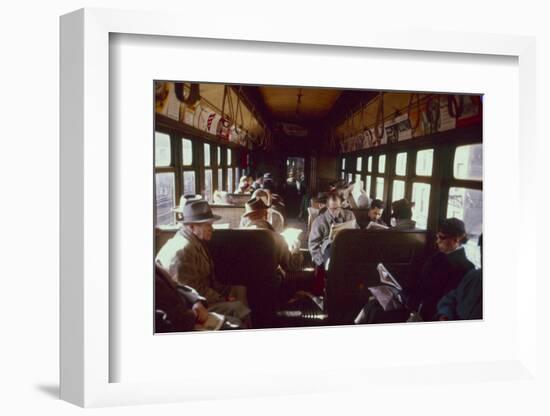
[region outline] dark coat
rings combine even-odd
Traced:
[[[206,299],[202,297],[192,288],[188,286],[176,286],[168,272],[158,265],[155,265],[155,288],[156,332],[176,332],[193,330],[195,325],[196,317],[191,307],[197,302],[202,302],[206,305]]]
[[[428,321],[436,318],[437,306],[440,299],[446,294],[457,287],[466,273],[474,268],[474,264],[469,261],[466,257],[465,251],[462,247],[448,254],[438,252],[428,259],[421,271],[418,282],[414,290],[410,290],[404,291],[403,296],[406,305],[409,310],[417,310],[422,305],[420,312],[422,319]]]
[[[445,316],[450,320],[457,320],[482,319],[482,269],[476,270],[472,270],[466,274],[456,289],[452,290],[443,297],[439,302],[437,306],[437,316]]]

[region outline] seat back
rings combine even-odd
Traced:
[[[214,264],[216,279],[222,283],[234,285],[243,285],[247,287],[248,300],[253,313],[253,327],[259,327],[268,326],[270,320],[274,314],[280,283],[277,277],[276,271],[278,264],[276,254],[274,233],[270,230],[258,229],[247,229],[225,230],[214,231],[212,239],[208,245]]]
[[[229,227],[232,229],[236,229],[239,228],[240,220],[242,215],[244,214],[245,210],[243,205],[234,205],[214,204],[210,205],[213,214],[221,216],[219,223],[229,223]]]
[[[326,302],[329,319],[332,324],[350,324],[368,300],[370,293],[368,287],[380,284],[379,275],[376,267],[381,262],[404,288],[414,287],[416,277],[426,257],[426,248],[427,236],[426,232],[390,231],[342,230],[336,237],[332,244],[329,268],[327,273]]]

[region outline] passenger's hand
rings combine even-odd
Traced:
[[[192,309],[196,316],[196,319],[197,323],[202,324],[208,319],[208,311],[201,302],[196,302],[192,307]]]

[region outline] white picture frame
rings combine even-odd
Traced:
[[[536,358],[537,338],[537,321],[528,318],[536,315],[535,287],[537,283],[536,254],[531,242],[536,241],[536,229],[528,226],[527,219],[518,219],[517,265],[522,264],[522,285],[517,292],[517,310],[514,336],[517,343],[513,353],[494,361],[472,359],[468,362],[449,361],[438,364],[420,362],[413,368],[396,360],[394,367],[389,360],[361,363],[354,368],[334,362],[327,367],[331,377],[322,379],[323,372],[283,368],[277,374],[268,370],[256,379],[241,379],[233,385],[195,373],[189,378],[183,376],[177,381],[171,380],[112,382],[111,365],[121,358],[111,347],[111,338],[117,336],[110,325],[110,312],[117,308],[109,292],[113,290],[109,278],[113,267],[110,258],[110,229],[116,220],[111,214],[110,172],[117,170],[110,156],[110,37],[115,34],[222,40],[226,42],[275,42],[282,51],[294,44],[305,48],[331,44],[331,51],[365,49],[385,51],[432,52],[442,56],[466,54],[475,60],[477,56],[505,56],[517,59],[519,92],[517,120],[518,130],[512,134],[519,145],[518,163],[519,179],[513,193],[519,195],[527,206],[534,200],[534,184],[529,180],[535,173],[536,114],[534,110],[536,89],[535,64],[535,38],[475,33],[434,33],[417,30],[368,28],[330,33],[322,28],[302,32],[296,28],[281,31],[279,26],[266,21],[243,37],[222,25],[203,26],[200,19],[188,19],[176,13],[159,13],[97,9],[83,9],[61,17],[61,209],[60,224],[61,253],[60,394],[62,399],[81,406],[103,406],[127,404],[172,402],[185,400],[279,394],[314,393],[368,387],[374,389],[399,377],[405,387],[424,383],[445,382],[449,378],[474,383],[498,380],[539,383]],[[400,330],[413,336],[425,332],[430,338],[434,324],[401,326]],[[328,328],[310,332],[311,338],[338,335],[340,328]],[[242,343],[254,341],[260,332],[249,331],[236,334]],[[260,335],[272,342],[281,334],[273,331]],[[163,343],[176,342],[174,337],[163,337]],[[375,334],[393,330],[383,325]],[[455,329],[459,332],[465,328],[457,322]],[[204,341],[210,334],[197,336]],[[212,364],[206,364],[206,374]]]

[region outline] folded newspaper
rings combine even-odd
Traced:
[[[402,306],[402,301],[400,295],[402,288],[397,281],[385,267],[382,263],[378,263],[377,269],[379,273],[381,285],[370,287],[368,289],[380,304],[384,311],[388,311],[400,309]]]
[[[366,230],[385,230],[390,228],[386,226],[375,222],[373,221],[372,221],[367,225]]]
[[[195,330],[202,331],[215,330],[219,330],[223,324],[225,319],[223,315],[213,312],[209,312],[207,320],[202,324],[195,324]]]
[[[334,239],[339,232],[344,229],[353,229],[357,228],[357,223],[355,219],[352,220],[337,224],[333,224],[331,227],[329,237],[330,240],[334,240]]]

